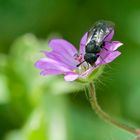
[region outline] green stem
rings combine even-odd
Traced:
[[[93,83],[90,83],[89,86],[89,100],[92,107],[92,109],[94,109],[97,115],[105,121],[116,126],[117,127],[122,129],[133,134],[138,135],[139,135],[139,130],[128,126],[124,124],[120,123],[113,119],[106,113],[102,110],[97,101],[96,95],[95,88]]]

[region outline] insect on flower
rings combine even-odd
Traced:
[[[107,40],[106,40],[109,35],[114,31],[114,24],[111,22],[102,20],[97,22],[94,25],[89,31],[87,36],[87,40],[85,48],[85,52],[86,52],[84,56],[84,61],[77,65],[77,67],[81,65],[82,63],[86,61],[88,63],[92,66],[93,66],[98,58],[99,56],[103,60],[101,56],[98,54],[100,53],[102,49],[106,49],[106,50],[108,49],[104,47],[106,42],[110,42]]]
[[[122,45],[122,43],[118,41],[112,41],[112,40],[114,33],[114,24],[110,22],[106,21],[99,21],[95,23],[95,25],[89,30],[90,31],[85,33],[80,42],[80,48],[79,53],[77,50],[72,44],[67,41],[63,39],[53,39],[49,41],[48,46],[53,50],[49,51],[42,51],[45,55],[45,57],[39,60],[35,63],[35,66],[39,69],[41,69],[41,75],[45,76],[50,75],[58,75],[63,74],[66,81],[73,81],[77,79],[84,81],[88,81],[88,77],[92,77],[90,75],[95,73],[98,72],[93,70],[97,69],[96,70],[101,68],[100,66],[111,62],[121,54],[117,49],[118,48]]]

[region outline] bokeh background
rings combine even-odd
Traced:
[[[103,19],[112,21],[116,24],[114,40],[119,40],[125,44],[120,49],[122,55],[113,62],[107,66],[103,74],[96,83],[97,96],[100,104],[104,110],[117,120],[135,127],[140,127],[140,41],[140,1],[136,0],[131,1],[125,0],[119,0],[115,1],[111,0],[102,1],[96,0],[16,0],[0,0],[0,140],[132,140],[135,136],[129,134],[102,121],[92,110],[83,89],[79,84],[73,83],[68,83],[64,81],[62,76],[55,76],[43,77],[39,75],[39,71],[34,68],[34,62],[43,55],[38,51],[47,49],[47,42],[49,37],[56,36],[62,37],[71,42],[78,48],[80,38],[92,25],[96,20]]]

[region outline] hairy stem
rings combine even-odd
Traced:
[[[136,129],[128,126],[124,124],[118,122],[112,118],[106,113],[102,110],[97,101],[96,95],[95,88],[93,83],[90,83],[89,86],[89,100],[92,107],[92,109],[94,109],[97,115],[105,121],[111,124],[116,126],[117,127],[122,129],[133,134],[138,135],[139,135],[139,129]]]

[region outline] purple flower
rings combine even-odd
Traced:
[[[111,62],[121,54],[119,51],[116,51],[118,47],[119,47],[123,44],[121,42],[117,41],[111,41],[114,33],[114,31],[112,31],[112,33],[107,37],[105,41],[105,46],[104,44],[103,48],[99,54],[100,56],[95,63],[95,66],[91,66],[85,62],[78,67],[77,68],[77,64],[81,63],[84,59],[85,50],[85,46],[87,37],[87,33],[83,36],[80,42],[80,49],[79,54],[76,48],[70,43],[67,41],[63,39],[53,39],[49,42],[48,46],[53,50],[49,52],[45,51],[42,52],[45,54],[45,57],[39,60],[35,63],[35,66],[40,69],[41,69],[41,75],[45,76],[50,75],[58,75],[63,74],[66,81],[73,81],[77,79],[85,79],[96,69],[100,67],[100,66]]]

